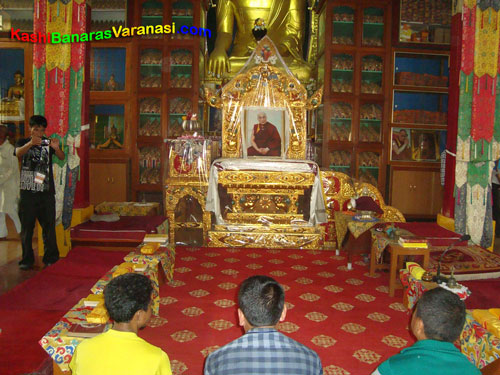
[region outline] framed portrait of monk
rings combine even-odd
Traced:
[[[286,108],[244,107],[243,111],[241,131],[242,136],[243,156],[245,158],[261,157],[268,158],[285,158],[285,154],[287,114]]]

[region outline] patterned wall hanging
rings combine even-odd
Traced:
[[[66,43],[48,44],[34,44],[33,68],[34,92],[34,114],[44,115],[48,120],[47,134],[59,138],[66,157],[62,162],[54,157],[54,176],[56,191],[56,219],[58,223],[62,220],[65,230],[70,226],[77,180],[79,179],[80,161],[78,154],[82,121],[82,108],[84,69],[86,54],[85,43]],[[55,32],[62,34],[81,34],[86,32],[87,17],[85,0],[36,0],[34,12],[34,32],[50,33]]]
[[[493,236],[492,226],[491,175],[495,160],[500,157],[500,136],[499,61],[500,35],[499,0],[464,0],[462,8],[462,46],[460,80],[460,89],[455,178],[455,228],[458,233],[470,233],[473,241],[484,247],[490,246]]]

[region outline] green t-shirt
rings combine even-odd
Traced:
[[[402,350],[399,354],[392,356],[380,365],[377,370],[382,375],[454,375],[458,374],[463,375],[481,375],[480,370],[473,365],[452,343],[433,340],[420,340],[410,347]]]

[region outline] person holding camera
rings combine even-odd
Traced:
[[[48,121],[43,116],[35,115],[30,118],[29,125],[32,137],[18,140],[14,153],[21,160],[20,191],[19,213],[21,224],[22,258],[19,264],[20,269],[25,270],[32,269],[35,262],[32,241],[35,224],[37,218],[42,228],[45,253],[44,251],[43,261],[46,266],[53,264],[60,258],[56,240],[55,227],[55,190],[52,163],[52,158],[54,154],[62,161],[65,157],[64,153],[59,146],[59,140],[55,138],[50,139],[44,136]]]

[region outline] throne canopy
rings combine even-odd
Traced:
[[[306,149],[307,128],[306,123],[306,110],[314,108],[321,102],[321,89],[308,100],[306,89],[288,68],[271,39],[267,36],[259,41],[254,51],[244,66],[233,79],[222,88],[222,93],[219,98],[207,93],[209,105],[222,109],[223,122],[222,133],[222,157],[227,158],[258,157],[272,157],[286,159],[305,159]],[[267,137],[272,144],[268,147],[258,143],[263,141]],[[256,134],[264,127],[266,134],[260,133],[260,142]]]

